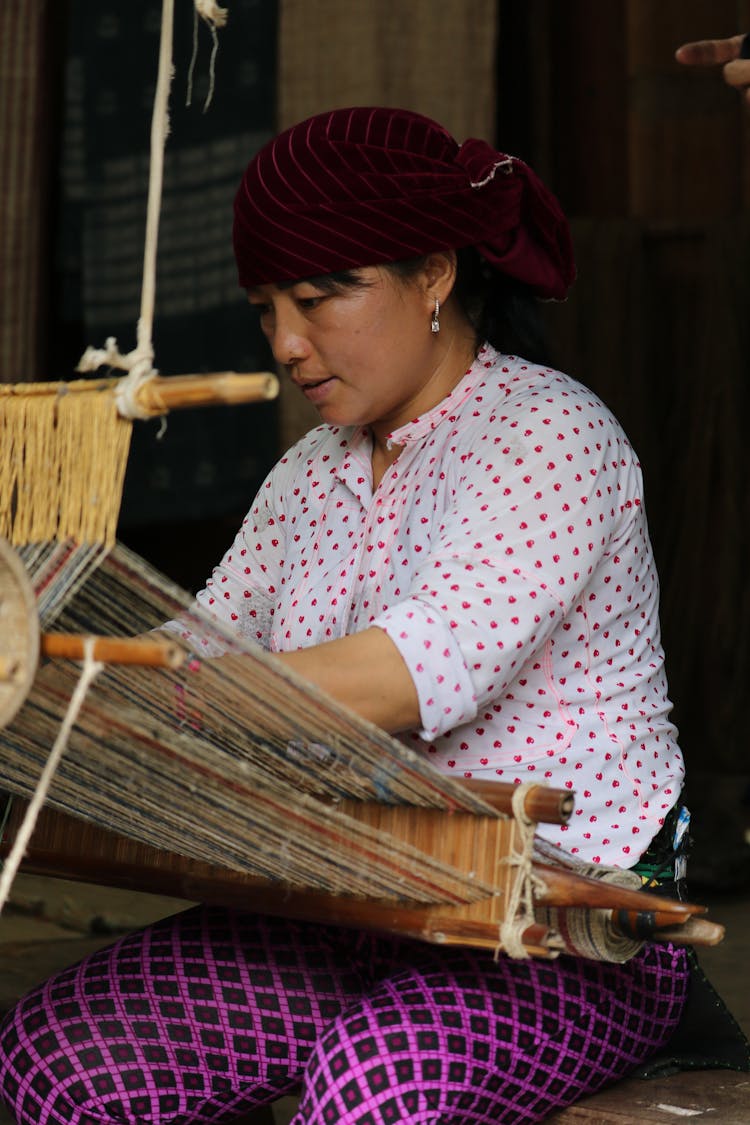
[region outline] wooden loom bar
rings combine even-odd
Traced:
[[[552,788],[542,785],[535,785],[527,791],[523,804],[525,813],[529,819],[537,823],[564,824],[569,820],[574,808],[574,795],[569,790]],[[512,801],[518,787],[513,782],[499,782],[474,779],[460,780],[461,785],[499,813],[509,816],[513,815]]]
[[[165,377],[156,377],[144,383],[137,394],[137,402],[144,408],[159,413],[172,409],[220,404],[231,405],[272,400],[277,397],[279,388],[276,376],[270,373],[242,374],[231,372],[221,372],[208,375],[184,375]]]
[[[261,912],[294,919],[365,928],[444,945],[463,945],[494,950],[498,947],[499,922],[462,918],[458,911],[443,910],[439,907],[405,907],[388,903],[343,898],[312,892],[302,892],[269,883],[251,876],[177,857],[178,866],[171,868],[100,857],[71,856],[39,848],[31,844],[21,868],[28,873],[94,883],[182,898],[187,902],[202,902]],[[658,928],[652,939],[677,945],[713,946],[720,943],[725,935],[724,927],[701,918],[689,917],[684,921]],[[524,930],[522,940],[528,955],[548,958],[565,947],[545,925],[535,922]],[[617,910],[610,911],[613,928],[619,931]],[[8,849],[0,846],[0,856]]]
[[[499,923],[503,918],[504,896],[501,892],[487,899],[483,916],[461,907],[423,906],[340,897],[317,891],[275,884],[253,875],[228,869],[157,849],[48,808],[43,809],[22,867],[26,872],[86,881],[295,918],[396,933],[440,944],[464,944],[494,950],[498,945]],[[653,939],[677,944],[714,945],[723,939],[723,927],[692,916],[705,908],[560,871],[543,864],[533,864],[533,871],[546,885],[534,898],[541,905],[556,906],[593,904],[596,909],[609,910],[613,927],[618,931],[618,913],[625,911],[632,929],[644,913],[654,913],[654,923],[662,923]],[[543,923],[526,928],[522,941],[532,956],[554,956],[562,945]],[[8,824],[8,837],[0,846],[0,855],[7,851],[23,815],[25,801],[18,799],[13,803]]]
[[[200,901],[306,920],[326,920],[333,924],[368,927],[383,932],[393,932],[443,944],[470,944],[495,949],[498,943],[498,920],[503,917],[504,893],[494,895],[473,906],[456,908],[442,904],[424,906],[340,896],[316,890],[274,883],[260,877],[163,850],[103,829],[48,807],[42,809],[21,868],[27,872],[62,877],[180,897],[188,901]],[[14,798],[8,822],[6,839],[0,844],[0,856],[7,851],[23,817],[27,801]],[[531,953],[541,956],[549,955],[543,947],[544,925],[527,934]],[[437,826],[433,810],[419,810],[427,814],[426,820]],[[500,820],[490,819],[502,834],[506,831]],[[489,841],[479,838],[479,851]],[[488,920],[481,916],[489,912]]]
[[[524,812],[528,818],[536,823],[544,823],[561,825],[567,823],[574,808],[574,796],[567,790],[549,788],[543,785],[537,785],[527,790],[523,804]],[[514,783],[487,781],[461,778],[454,781],[458,786],[474,796],[479,798],[491,809],[502,816],[509,817],[514,816],[512,804],[517,787]],[[364,809],[369,802],[361,802],[360,806]]]
[[[442,914],[438,907],[403,907],[394,904],[332,896],[314,892],[302,892],[265,882],[252,876],[204,865],[198,861],[184,860],[182,870],[98,857],[71,856],[39,848],[31,844],[20,868],[29,874],[68,879],[181,898],[188,902],[199,902],[270,914],[274,916],[352,927],[364,928],[444,945],[468,945],[495,950],[498,945],[498,924],[463,918],[448,911]],[[525,930],[522,939],[530,956],[549,957],[553,952],[547,945],[548,927],[534,923]],[[0,846],[0,857],[9,849]]]
[[[87,637],[83,635],[56,633],[44,633],[40,639],[40,649],[42,656],[80,661],[86,658],[86,641],[91,639],[91,659],[107,664],[123,664],[176,669],[184,662],[185,653],[179,644],[138,638]]]
[[[676,945],[703,946],[714,946],[721,943],[725,935],[725,926],[703,918],[690,917],[684,922],[677,926],[668,926],[660,927],[658,935],[661,942],[670,942]]]
[[[533,869],[543,885],[535,892],[535,901],[545,905],[571,907],[624,909],[636,912],[647,910],[658,912],[676,923],[693,915],[706,913],[706,907],[688,903],[679,900],[653,894],[596,878],[592,878],[544,863],[533,863]]]
[[[279,389],[278,378],[272,372],[240,373],[228,371],[208,374],[192,374],[169,376],[155,376],[141,384],[135,394],[136,403],[143,409],[158,414],[174,408],[203,406],[219,404],[233,405],[245,403],[269,401],[277,397]],[[27,396],[58,395],[112,391],[123,382],[123,378],[108,378],[13,384],[0,384],[0,399]]]
[[[21,868],[28,873],[65,878],[178,897],[190,902],[205,902],[296,919],[367,928],[440,944],[459,944],[495,950],[498,946],[499,922],[502,917],[503,894],[495,896],[489,902],[493,916],[489,919],[466,917],[463,909],[437,905],[423,907],[329,895],[322,892],[275,884],[254,875],[227,869],[159,849],[108,831],[49,808],[43,808]],[[534,923],[524,931],[523,940],[530,955],[544,957],[555,955],[546,945],[547,926]],[[0,856],[7,852],[27,803],[20,799],[14,800],[7,827],[7,838],[0,843]]]
[[[510,834],[512,821],[468,814],[446,814],[440,810],[380,805],[374,802],[343,800],[339,807],[346,815],[383,833],[403,840],[459,870],[476,873],[477,883],[493,888],[496,893],[460,909],[464,917],[495,922],[502,917],[502,897],[513,881],[514,864],[506,861],[514,856],[517,845]],[[534,877],[534,899],[539,905],[551,907],[618,910],[658,913],[662,922],[677,924],[696,914],[706,913],[705,907],[581,874],[576,870],[531,858],[531,867]],[[445,907],[439,905],[433,909],[442,916],[447,913]],[[480,823],[484,824],[483,835],[477,834]],[[489,852],[494,845],[494,856]]]

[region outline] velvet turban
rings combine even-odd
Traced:
[[[235,199],[234,246],[241,287],[289,281],[420,256],[435,251],[475,246],[484,259],[499,271],[523,283],[539,297],[563,299],[575,276],[570,230],[558,201],[526,164],[474,138],[459,146],[446,130],[428,118],[406,110],[362,107],[321,113],[289,129],[264,146],[248,165]]]

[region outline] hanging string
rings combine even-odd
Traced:
[[[203,108],[203,113],[207,111],[212,102],[215,88],[215,64],[218,51],[218,41],[217,28],[225,26],[228,16],[226,9],[222,9],[212,0],[195,0],[194,10],[192,54],[188,70],[186,104],[189,108],[192,104],[192,96],[194,71],[197,60],[198,46],[199,16],[208,25],[212,38],[212,48],[209,64],[209,84],[208,91]]]
[[[81,676],[70,700],[66,714],[17,834],[12,848],[0,874],[0,915],[6,903],[16,874],[24,855],[40,812],[69,739],[72,730],[91,684],[105,665],[93,660],[93,638],[87,637],[84,644],[85,657]]]
[[[156,281],[156,262],[166,140],[169,130],[169,95],[173,73],[172,50],[174,19],[174,0],[163,0],[158,71],[151,125],[150,162],[140,315],[138,320],[136,347],[128,353],[122,355],[114,337],[108,337],[102,350],[88,346],[76,369],[81,372],[91,372],[104,365],[129,372],[127,377],[120,381],[114,391],[119,411],[125,418],[147,418],[152,416],[138,404],[138,392],[143,384],[158,373],[154,367],[153,327]],[[215,37],[216,28],[226,25],[227,13],[212,0],[194,0],[195,11],[208,23]],[[214,90],[212,76],[210,93]],[[212,55],[212,75],[215,51]]]

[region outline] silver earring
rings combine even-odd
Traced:
[[[440,332],[440,324],[439,320],[440,304],[438,299],[436,297],[434,312],[433,310],[431,321],[431,330],[434,335]]]

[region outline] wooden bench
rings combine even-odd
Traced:
[[[728,1071],[702,1071],[676,1075],[666,1079],[624,1081],[602,1093],[582,1100],[575,1105],[548,1117],[544,1125],[671,1125],[680,1125],[684,1122],[711,1125],[748,1125],[750,1121],[750,1074],[739,1074]],[[274,1107],[261,1107],[237,1120],[231,1125],[288,1125],[296,1104],[296,1098],[282,1098]],[[11,1118],[0,1108],[0,1125],[12,1125]]]
[[[665,1078],[624,1080],[598,1094],[583,1099],[571,1107],[553,1114],[546,1119],[545,1125],[572,1125],[576,1123],[592,1125],[633,1125],[677,1125],[681,1122],[700,1122],[704,1119],[718,1125],[750,1125],[750,1074],[724,1070],[685,1071]]]
[[[666,1078],[625,1080],[598,1094],[583,1099],[575,1105],[551,1115],[545,1121],[545,1125],[678,1125],[684,1122],[694,1122],[698,1125],[704,1120],[712,1125],[750,1125],[750,1074],[723,1070],[686,1071]],[[286,1125],[294,1110],[297,1099],[283,1098],[275,1107],[265,1107],[245,1116],[233,1125]]]

